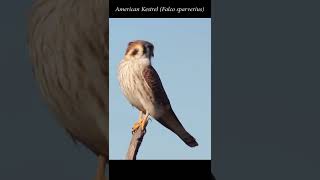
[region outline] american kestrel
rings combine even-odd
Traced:
[[[181,138],[188,146],[193,147],[198,145],[194,137],[189,134],[182,125],[173,111],[166,93],[163,87],[159,76],[156,71],[152,66],[151,59],[154,55],[154,47],[152,43],[141,40],[137,40],[129,43],[123,60],[121,60],[118,70],[118,77],[122,91],[129,102],[140,111],[140,116],[138,122],[135,123],[132,130],[134,133],[140,126],[144,131],[150,115],[151,116],[167,128],[169,129]]]

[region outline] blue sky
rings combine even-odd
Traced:
[[[120,61],[123,58],[128,42],[139,39],[148,41],[154,44],[154,59],[152,60],[153,66],[158,72],[171,103],[172,107],[180,121],[189,133],[197,139],[199,146],[191,148],[186,145],[173,133],[165,128],[155,120],[149,121],[147,128],[147,133],[138,154],[137,159],[211,159],[211,19],[180,19],[143,19],[139,18],[119,19],[110,19],[109,29],[110,27],[109,41],[110,45],[109,64],[109,119],[110,159],[124,159],[131,137],[131,128],[138,118],[138,110],[131,106],[121,92],[117,78],[117,68]]]

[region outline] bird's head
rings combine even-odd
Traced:
[[[129,42],[128,45],[125,55],[126,59],[142,59],[146,58],[150,60],[154,55],[154,48],[153,44],[147,41],[141,40],[137,40],[135,41]]]

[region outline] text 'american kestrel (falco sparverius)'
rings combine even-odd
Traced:
[[[144,130],[145,127],[150,116],[151,116],[167,128],[169,129],[181,138],[188,146],[193,147],[198,146],[198,144],[193,136],[188,133],[182,125],[173,111],[166,93],[163,87],[159,76],[151,64],[151,59],[154,55],[154,47],[152,43],[141,40],[136,40],[128,44],[124,59],[120,62],[118,70],[118,77],[122,91],[129,102],[140,111],[140,116],[138,122],[136,122],[133,128],[134,133],[140,126]]]

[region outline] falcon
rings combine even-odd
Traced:
[[[187,132],[175,114],[170,104],[170,102],[158,74],[151,64],[151,59],[154,55],[154,47],[152,43],[142,40],[137,40],[129,43],[124,57],[120,62],[118,69],[118,78],[122,92],[130,103],[140,111],[139,120],[134,125],[132,129],[133,133],[140,128],[144,131],[150,116],[157,120],[157,121],[170,130],[183,140],[184,143],[191,147],[199,146],[194,137]]]

